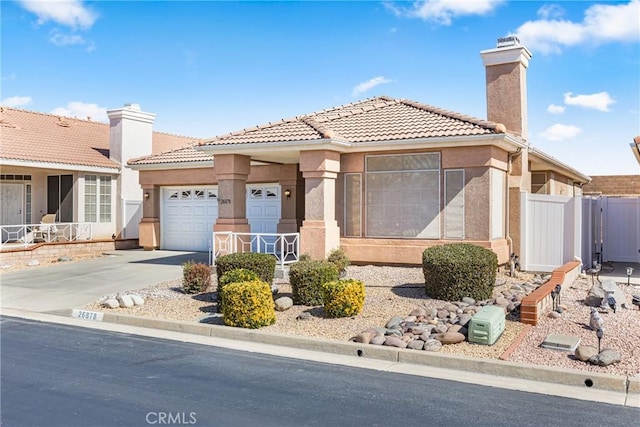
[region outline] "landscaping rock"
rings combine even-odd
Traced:
[[[582,345],[578,347],[577,347],[575,351],[575,357],[579,360],[585,362],[589,361],[590,358],[597,355],[598,351],[596,347],[588,345]]]
[[[129,294],[134,304],[135,305],[139,306],[144,305],[144,300],[140,295],[136,294]]]
[[[351,339],[355,342],[359,343],[368,344],[370,343],[373,337],[371,333],[367,332],[361,332]]]
[[[598,354],[591,357],[588,361],[589,363],[600,366],[608,366],[615,363],[619,363],[621,360],[621,355],[618,351],[611,349],[604,349]]]
[[[424,341],[418,340],[413,340],[408,343],[407,347],[411,349],[418,350],[422,350],[424,347]]]
[[[396,316],[394,317],[393,317],[386,323],[385,327],[388,329],[389,329],[395,326],[399,326],[403,321],[403,318]]]
[[[474,304],[476,303],[475,299],[474,299],[470,297],[464,297],[463,296],[462,301],[470,306],[476,305]]]
[[[61,256],[56,260],[59,262],[68,262],[73,261],[73,258],[69,256]]]
[[[444,309],[450,312],[456,312],[459,307],[454,304],[450,303],[446,303],[448,304],[445,304]]]
[[[449,314],[449,311],[442,309],[441,309],[437,311],[437,318],[440,319],[444,319],[448,318]]]
[[[288,297],[279,297],[281,298],[277,298],[274,302],[276,311],[285,311],[289,309],[293,306],[293,302],[292,298]]]
[[[376,335],[371,339],[370,344],[377,345],[383,345],[386,340],[386,337],[382,335]]]
[[[456,344],[461,342],[465,340],[465,336],[462,334],[458,332],[445,332],[447,333],[438,334],[435,339],[439,340],[442,344]]]
[[[401,337],[403,334],[402,329],[390,328],[386,330],[385,335],[388,336]]]
[[[416,322],[417,318],[417,316],[411,316],[411,315],[406,317],[402,320],[405,322],[408,324],[408,323],[412,323]],[[408,325],[406,326],[410,326],[412,325]]]
[[[443,333],[447,332],[448,328],[449,327],[445,324],[441,324],[443,323],[436,325],[434,329],[433,328],[433,332],[438,333]]]
[[[408,315],[412,316],[416,316],[416,318],[420,316],[422,316],[426,317],[427,315],[427,311],[423,308],[417,308],[413,310],[412,310],[410,314]]]
[[[462,326],[466,326],[473,316],[472,315],[467,313],[462,313],[458,319],[458,324]]]
[[[551,311],[548,316],[549,317],[554,319],[558,319],[561,318],[561,314],[555,311]]]
[[[271,291],[273,296],[275,296],[279,291],[279,285],[277,284],[272,284],[271,287]]]
[[[109,298],[102,302],[102,306],[112,309],[118,308],[120,305],[119,301],[117,299],[113,298]]]
[[[118,301],[121,308],[129,308],[134,306],[134,303],[132,299],[129,295],[118,293],[116,297],[117,301]]]
[[[387,336],[383,345],[395,347],[403,349],[407,347],[407,343],[401,339],[397,337],[391,336]]]
[[[301,321],[307,320],[311,320],[312,318],[312,317],[311,313],[307,312],[303,312],[295,318],[297,319],[295,320],[303,320]]]
[[[434,308],[431,308],[427,310],[427,316],[431,316],[429,317],[433,318],[437,317],[438,310]]]
[[[424,343],[423,350],[428,351],[436,352],[441,350],[443,344],[438,340],[436,339],[429,339]]]

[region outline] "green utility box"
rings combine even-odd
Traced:
[[[505,313],[504,308],[497,306],[490,306],[488,305],[481,308],[472,318],[469,323],[468,332],[468,341],[475,343],[489,345],[493,345],[505,330]]]

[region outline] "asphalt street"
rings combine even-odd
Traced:
[[[477,426],[536,426],[635,425],[640,416],[639,409],[420,377],[298,360],[187,343],[33,321],[2,316],[0,321],[1,403],[1,425],[7,426],[122,426],[175,425],[228,426],[353,426],[357,425],[386,426]]]

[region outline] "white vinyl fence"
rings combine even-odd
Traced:
[[[581,256],[582,248],[582,200],[580,196],[573,197],[542,195],[536,195],[523,192],[521,200],[521,248],[520,261],[522,270],[531,271],[549,272],[558,267]]]
[[[143,212],[142,201],[134,200],[124,200],[123,225],[122,239],[135,239],[139,238],[139,224],[142,218]]]

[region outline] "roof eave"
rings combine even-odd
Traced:
[[[43,169],[53,169],[86,172],[104,173],[111,174],[119,174],[121,169],[121,168],[114,165],[114,167],[110,167],[87,165],[81,165],[52,162],[40,162],[29,160],[12,159],[0,158],[0,165]]]
[[[540,160],[541,161],[550,165],[550,170],[554,170],[574,180],[585,184],[591,182],[591,177],[580,172],[557,159],[541,151],[534,147],[529,147],[529,155]]]

